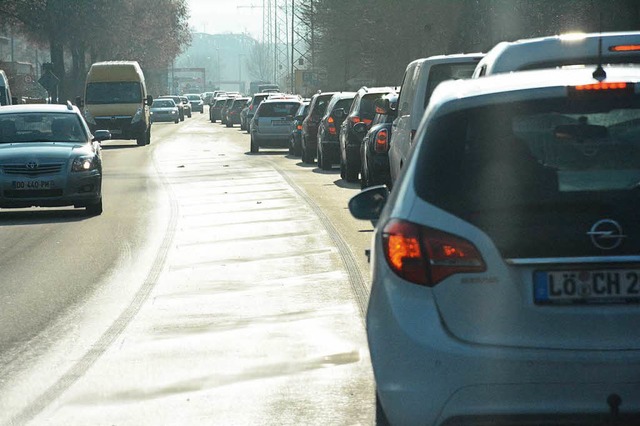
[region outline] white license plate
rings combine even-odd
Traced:
[[[640,269],[605,269],[601,270],[575,270],[553,271],[535,271],[534,276],[534,299],[536,304],[599,303],[640,303]]]
[[[28,180],[24,181],[12,181],[12,188],[15,190],[45,190],[53,188],[53,181],[49,180]]]

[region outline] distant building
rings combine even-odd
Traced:
[[[247,66],[251,51],[257,40],[246,34],[215,34],[195,33],[191,44],[186,51],[177,57],[173,65],[173,69],[183,69],[179,72],[173,72],[170,68],[169,75],[170,85],[174,91],[185,91],[187,86],[195,92],[211,91],[218,88],[225,90],[238,90],[245,93],[251,80]],[[203,73],[199,71],[186,71],[203,68]]]

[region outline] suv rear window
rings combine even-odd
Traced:
[[[300,105],[299,103],[279,103],[267,103],[261,104],[258,114],[261,117],[279,117],[294,116]]]
[[[640,97],[634,95],[632,100],[573,100],[561,99],[503,104],[454,113],[433,122],[426,132],[428,140],[419,151],[421,167],[416,172],[416,190],[421,198],[480,227],[493,236],[506,257],[537,256],[541,257],[595,255],[588,252],[575,252],[576,238],[587,238],[586,233],[597,220],[612,216],[626,218],[636,227],[634,210],[640,185]],[[625,248],[631,252],[640,248],[628,243]]]

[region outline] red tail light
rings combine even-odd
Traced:
[[[251,104],[249,107],[249,111],[253,111],[254,109],[254,104]]]
[[[371,119],[361,118],[357,116],[353,116],[355,117],[350,117],[350,121],[354,124],[361,122],[365,123],[365,124],[369,125],[373,122],[372,121]]]
[[[636,44],[631,44],[633,45],[623,45],[611,46],[609,47],[609,51],[616,52],[625,52],[636,51],[640,51],[640,45]]]
[[[297,130],[302,130],[303,126],[302,128],[302,125],[298,124],[300,125],[297,125]]]
[[[370,125],[372,122],[372,120],[370,119],[361,119],[361,121],[368,125]]]
[[[460,273],[485,272],[486,267],[481,255],[473,244],[462,238],[445,232],[422,226],[406,221],[394,219],[385,226],[382,232],[384,254],[390,268],[400,277],[413,283],[428,286],[434,286],[449,276]]]
[[[361,122],[360,117],[354,116],[355,117],[350,117],[350,120],[352,124],[355,124]]]
[[[336,130],[333,117],[329,117],[327,121],[328,123],[328,128],[329,134],[334,135],[336,135]]]
[[[379,130],[376,137],[375,146],[374,150],[378,153],[386,153],[388,150],[388,133],[386,129],[383,129]]]
[[[589,84],[583,85],[578,85],[573,88],[577,91],[589,91],[610,90],[620,90],[627,89],[627,83],[623,82],[610,82],[612,83],[604,82],[600,82],[598,83]]]

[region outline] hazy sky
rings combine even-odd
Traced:
[[[259,40],[262,35],[262,17],[263,11],[262,6],[263,0],[187,0],[190,11],[190,25],[197,32],[202,32],[211,34],[228,33],[240,33],[247,32],[255,38]],[[254,5],[259,7],[245,7]]]

